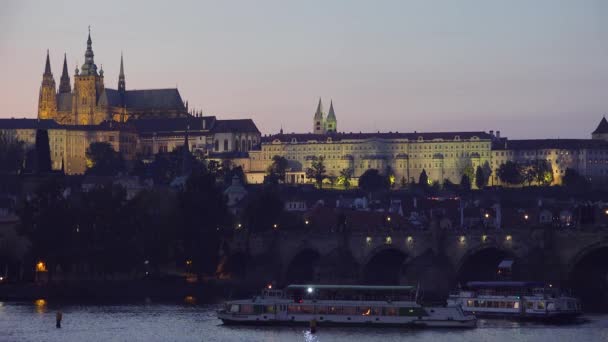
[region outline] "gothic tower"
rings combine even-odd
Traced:
[[[64,53],[64,58],[63,69],[62,74],[60,79],[59,92],[60,94],[65,93],[71,93],[71,87],[70,80],[68,72],[67,63],[67,57]]]
[[[325,132],[325,128],[324,115],[322,107],[322,102],[320,97],[318,104],[317,109],[314,116],[313,123],[313,133],[316,134],[324,134]]]
[[[325,125],[326,133],[334,132],[334,134],[337,130],[337,121],[334,110],[333,105],[333,99],[330,103],[330,106],[327,118],[326,117]]]
[[[123,61],[123,56],[121,52],[120,70],[119,75],[118,87],[118,91],[121,95],[121,99],[124,100],[124,96],[126,89],[125,79]]]
[[[94,62],[94,54],[92,48],[92,42],[89,29],[89,35],[87,41],[87,49],[85,53],[85,61],[82,66],[79,74],[75,75],[73,103],[73,113],[77,124],[84,125],[88,125],[97,124],[107,119],[107,114],[99,111],[97,107],[97,102],[104,89],[103,74],[103,69],[98,74],[96,65]]]
[[[41,119],[55,119],[57,112],[56,85],[53,75],[51,71],[49,53],[47,49],[46,63],[42,83],[40,89],[39,95],[38,118]]]

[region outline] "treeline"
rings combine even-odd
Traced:
[[[29,199],[24,200],[18,211],[20,219],[19,232],[31,240],[32,248],[29,254],[31,265],[41,259],[47,266],[51,278],[58,265],[63,272],[105,276],[117,273],[137,272],[145,269],[158,271],[163,264],[174,263],[178,266],[190,261],[191,271],[203,274],[214,273],[217,262],[220,236],[232,225],[232,218],[227,209],[221,189],[217,186],[214,176],[207,172],[195,172],[189,177],[183,189],[176,191],[166,188],[156,188],[142,191],[131,200],[127,200],[125,189],[115,185],[100,186],[85,192],[78,187],[66,187],[63,178],[53,177],[46,180]]]

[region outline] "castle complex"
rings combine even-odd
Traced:
[[[509,160],[525,166],[546,160],[552,171],[551,184],[560,184],[566,169],[571,168],[596,183],[608,181],[608,122],[604,117],[590,139],[554,139],[510,140],[500,136],[500,131],[478,132],[434,132],[430,133],[414,132],[380,132],[368,133],[338,132],[336,115],[332,102],[328,116],[324,115],[320,99],[313,120],[313,133],[282,133],[264,136],[259,149],[249,152],[249,159],[243,164],[247,166],[249,182],[260,183],[275,154],[288,160],[287,183],[307,183],[306,171],[318,157],[323,157],[328,177],[339,177],[341,170],[351,170],[354,181],[368,169],[376,169],[384,173],[391,172],[396,182],[405,183],[417,182],[424,169],[431,183],[443,183],[447,180],[453,183],[459,183],[464,172],[470,172],[480,166],[490,171],[489,185],[502,185],[495,171]]]
[[[104,71],[95,64],[91,36],[89,31],[84,64],[74,72],[74,82],[72,86],[65,56],[58,89],[52,72],[48,50],[39,94],[38,119],[0,119],[0,132],[33,146],[36,129],[46,129],[49,133],[52,167],[56,169],[64,168],[67,174],[80,174],[86,171],[85,153],[90,144],[96,142],[107,142],[127,160],[152,158],[155,154],[170,152],[185,143],[187,134],[190,151],[197,151],[208,158],[231,161],[235,165],[242,167],[249,183],[262,183],[274,156],[283,156],[288,162],[285,182],[296,184],[313,182],[306,174],[314,161],[323,158],[328,178],[336,178],[346,169],[353,175],[353,186],[367,169],[376,169],[390,176],[397,184],[417,182],[423,169],[431,183],[459,183],[464,173],[469,174],[479,166],[489,173],[489,185],[501,185],[496,170],[509,160],[526,166],[545,160],[551,169],[551,184],[559,184],[568,167],[595,182],[608,182],[608,122],[604,117],[589,139],[564,139],[510,140],[500,136],[500,131],[434,132],[340,132],[332,100],[326,114],[321,98],[312,117],[312,131],[308,133],[284,133],[262,136],[252,119],[222,120],[190,110],[176,89],[127,90],[122,54],[117,89],[105,88]]]

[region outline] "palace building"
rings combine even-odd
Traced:
[[[306,177],[306,171],[317,158],[323,157],[328,177],[339,177],[341,170],[351,170],[355,185],[358,178],[368,169],[376,169],[383,173],[393,175],[396,182],[403,183],[417,182],[422,171],[426,172],[430,182],[442,184],[447,180],[453,183],[459,183],[464,172],[470,172],[480,166],[490,170],[489,185],[502,185],[497,174],[498,167],[510,160],[526,167],[543,159],[552,167],[552,184],[560,184],[566,169],[571,168],[596,183],[608,182],[608,122],[604,117],[590,139],[564,139],[510,140],[500,136],[500,131],[478,132],[390,132],[358,133],[337,131],[337,122],[332,100],[328,116],[324,114],[320,99],[313,117],[313,133],[282,133],[263,136],[259,149],[249,152],[249,160],[237,164],[245,166],[249,183],[261,183],[274,155],[287,158],[288,164],[285,183],[308,183],[312,181]]]
[[[85,56],[85,61],[79,70],[77,66],[74,73],[74,85],[72,89],[68,72],[67,59],[65,55],[60,83],[57,89],[51,68],[49,54],[47,50],[46,62],[39,94],[38,119],[51,119],[62,125],[96,125],[109,120],[120,122],[125,122],[132,119],[137,119],[177,117],[186,117],[188,110],[177,89],[127,90],[122,54],[118,81],[116,89],[106,88],[104,81],[104,70],[95,64],[91,36],[89,31]]]

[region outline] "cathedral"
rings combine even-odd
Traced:
[[[58,90],[51,69],[49,55],[47,50],[46,64],[39,95],[38,119],[51,119],[62,125],[97,125],[105,121],[125,122],[134,119],[187,117],[188,113],[187,105],[183,101],[177,89],[127,90],[122,55],[117,89],[106,88],[104,82],[104,74],[103,67],[98,70],[97,66],[94,61],[91,36],[89,31],[84,63],[80,69],[76,68],[74,75],[74,85],[72,90],[67,64],[67,58],[64,54],[63,68]]]

